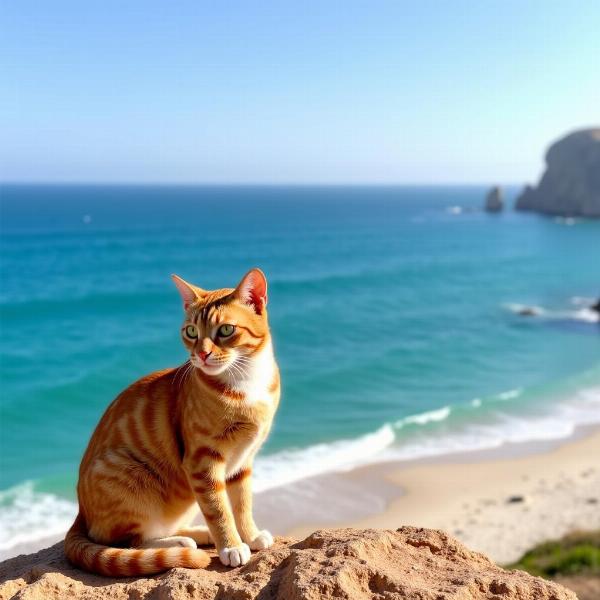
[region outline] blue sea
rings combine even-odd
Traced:
[[[600,422],[600,327],[588,305],[600,295],[600,222],[556,219],[508,211],[496,216],[480,211],[486,191],[484,186],[402,187],[16,186],[0,187],[1,281],[0,549],[66,530],[75,511],[74,498],[78,464],[92,430],[108,404],[124,387],[147,372],[181,364],[186,358],[178,333],[182,314],[179,296],[169,277],[173,272],[205,288],[233,286],[252,265],[261,267],[269,279],[269,312],[284,393],[273,431],[257,462],[257,488],[263,490],[316,474],[384,460],[404,460],[498,447],[516,442],[566,438],[579,425]],[[520,316],[522,306],[532,307],[537,316]],[[506,189],[509,205],[518,191]]]

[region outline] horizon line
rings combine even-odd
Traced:
[[[228,182],[214,181],[135,181],[131,180],[117,181],[95,181],[91,180],[71,181],[41,181],[13,180],[0,180],[0,186],[88,186],[134,186],[211,187],[418,187],[481,186],[503,186],[510,187],[527,185],[527,182],[518,183],[513,181],[473,181],[423,182],[419,181],[411,182],[378,182],[374,181],[354,182],[341,181],[337,182],[321,182],[317,181],[299,182],[292,181],[286,182],[234,181]]]

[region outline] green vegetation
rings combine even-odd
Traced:
[[[600,530],[589,532],[574,532],[559,540],[546,542],[535,547],[522,556],[518,562],[508,566],[508,568],[520,569],[541,577],[553,578],[559,575],[591,575],[600,576]]]

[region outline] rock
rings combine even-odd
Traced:
[[[516,202],[515,209],[523,211],[531,211],[566,217],[579,217],[600,218],[600,128],[593,128],[574,132],[552,144],[546,154],[546,169],[537,187],[526,186]]]
[[[526,497],[522,495],[514,495],[507,498],[507,503],[513,503],[511,504],[518,503],[523,503],[526,501]]]
[[[22,600],[88,599],[93,600],[167,600],[208,599],[246,600],[261,599],[301,600],[358,599],[448,600],[461,598],[468,600],[576,600],[575,594],[557,584],[515,570],[507,572],[481,554],[470,550],[443,532],[413,527],[403,527],[397,530],[351,529],[319,530],[300,542],[279,538],[273,548],[254,554],[246,566],[228,570],[220,565],[212,551],[213,561],[207,570],[174,569],[156,577],[111,579],[85,573],[69,565],[63,555],[62,543],[32,555],[16,557],[0,564],[0,600],[16,597]]]
[[[489,191],[486,196],[485,205],[485,211],[494,213],[502,211],[504,206],[503,196],[502,189],[498,186],[493,186]]]
[[[517,313],[522,316],[537,316],[540,314],[538,310],[534,307],[525,307],[518,309]]]

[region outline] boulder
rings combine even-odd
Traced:
[[[232,569],[221,566],[213,551],[213,561],[207,569],[174,569],[158,576],[114,579],[85,573],[71,566],[64,558],[62,543],[32,555],[14,558],[0,564],[0,599],[41,600],[69,599],[112,600],[168,600],[207,599],[248,600],[258,599],[283,600],[377,599],[384,600],[577,600],[575,594],[559,585],[516,570],[507,571],[491,562],[486,556],[470,550],[444,532],[412,527],[402,527],[396,530],[352,529],[319,530],[302,541],[279,538],[272,548],[254,554],[248,564]]]
[[[600,218],[600,128],[592,128],[574,132],[552,144],[546,154],[546,169],[537,187],[527,186],[517,199],[515,209],[523,211],[530,211],[567,217],[577,217]]]

